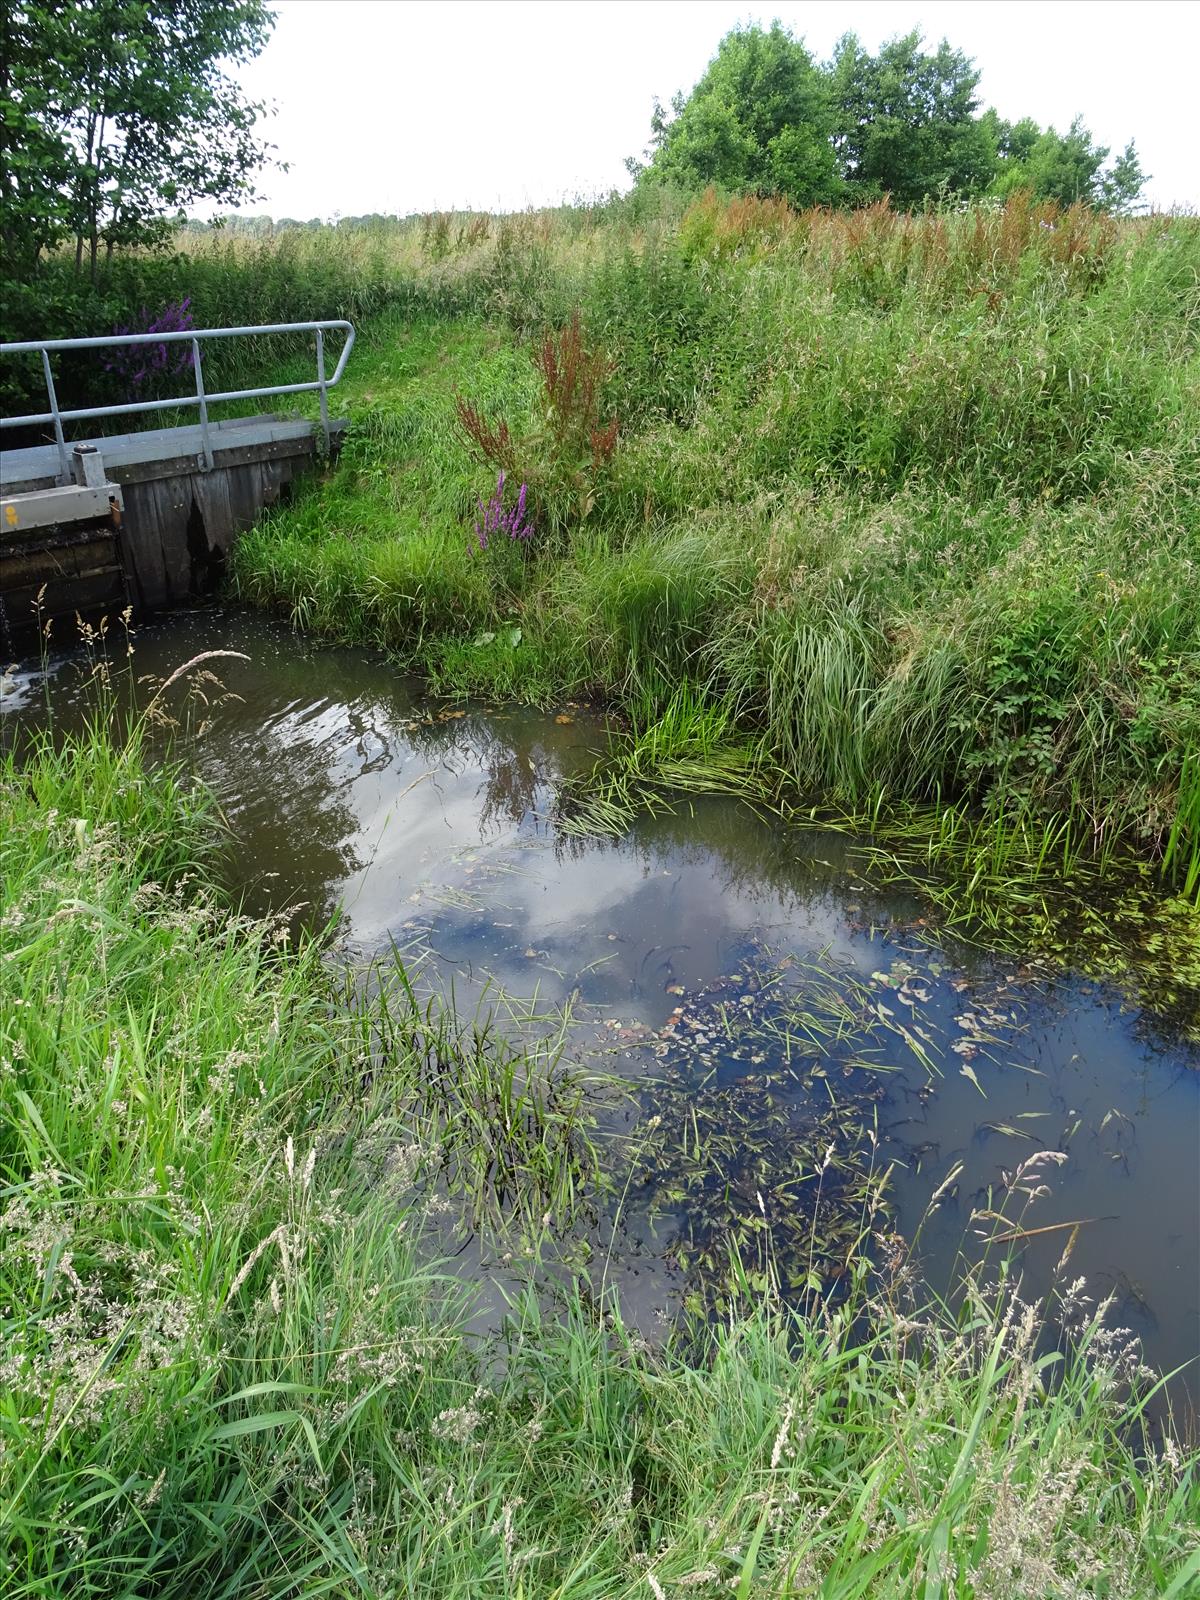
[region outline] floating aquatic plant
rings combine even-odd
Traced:
[[[683,999],[668,1021],[647,1043],[653,1048],[655,1079],[644,1095],[647,1112],[632,1191],[651,1218],[671,1219],[666,1255],[687,1278],[685,1302],[691,1309],[716,1309],[737,1298],[744,1284],[756,1291],[773,1281],[788,1300],[803,1304],[843,1278],[876,1219],[886,1215],[886,1176],[877,1166],[876,1110],[885,1092],[871,1059],[871,1030],[879,1024],[867,985],[845,985],[845,975],[752,957],[731,974]]]

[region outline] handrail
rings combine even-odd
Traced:
[[[0,356],[41,353],[50,410],[44,413],[0,418],[0,428],[53,423],[64,478],[70,481],[70,466],[62,424],[64,420],[80,420],[186,406],[198,407],[205,469],[213,467],[207,407],[218,402],[319,391],[321,422],[326,451],[331,443],[327,391],[340,381],[355,341],[354,325],[343,319],[282,324],[0,343]],[[117,346],[178,343],[191,341],[196,393],[175,398],[62,410],[58,406],[49,352]],[[316,336],[316,380],[309,382],[209,393],[204,389],[200,340],[205,339],[281,334],[312,331]],[[341,330],[346,336],[332,376],[325,376],[324,332]]]

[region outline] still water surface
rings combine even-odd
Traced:
[[[1093,1294],[1117,1293],[1119,1321],[1137,1332],[1154,1364],[1172,1369],[1200,1352],[1200,1262],[1197,1205],[1200,1059],[1166,1027],[1090,983],[1028,970],[984,952],[938,949],[925,930],[919,900],[865,885],[843,837],[776,827],[733,801],[707,798],[635,824],[620,841],[568,838],[555,824],[555,787],[604,745],[603,722],[571,704],[550,712],[429,702],[418,684],[369,651],[316,647],[263,617],[218,608],[175,616],[139,634],[136,670],[161,677],[204,649],[240,650],[251,659],[214,662],[229,693],[195,747],[201,774],[217,795],[234,835],[225,870],[255,913],[291,907],[311,925],[340,914],[339,949],[354,961],[399,944],[427,985],[453,986],[460,1007],[502,991],[550,1012],[571,1005],[578,1050],[639,1085],[673,1068],[677,1086],[692,1083],[709,1119],[736,1104],[733,1145],[752,1145],[773,1104],[792,1108],[769,1136],[748,1191],[777,1216],[788,1203],[783,1182],[773,1191],[772,1159],[786,1167],[798,1097],[828,1094],[827,1079],[864,1084],[880,1141],[876,1166],[894,1163],[895,1225],[911,1235],[943,1177],[963,1162],[955,1192],[923,1226],[920,1244],[927,1280],[943,1291],[986,1188],[1036,1149],[1066,1152],[1027,1222],[1038,1227],[1083,1219],[1067,1276],[1086,1275]],[[857,1024],[810,1078],[803,1069],[780,1095],[773,1092],[771,1045],[712,1020],[738,1016],[743,992],[779,969],[822,975],[852,998]],[[652,1228],[635,1189],[623,1197],[624,1224],[613,1270],[631,1317],[648,1324],[687,1291],[677,1247],[695,1236],[692,1190]],[[61,726],[82,714],[86,700],[78,660],[19,668],[2,699],[10,727],[42,718],[47,697]],[[1032,1290],[1046,1287],[1069,1233],[1065,1229],[1029,1240],[1023,1261]],[[653,1100],[642,1094],[623,1114],[634,1128]],[[472,1249],[463,1260],[486,1272],[490,1264]]]

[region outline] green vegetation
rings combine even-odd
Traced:
[[[821,64],[777,21],[767,30],[754,23],[729,32],[691,94],[674,96],[669,112],[656,103],[646,164],[626,163],[642,188],[667,183],[694,195],[711,183],[728,192],[782,198],[793,205],[838,204],[857,206],[887,197],[899,208],[1026,190],[1039,200],[1101,204],[1116,212],[1132,208],[1146,180],[1133,143],[1107,168],[1108,148],[1097,146],[1078,115],[1065,135],[1025,118],[1010,124],[991,109],[980,114],[976,91],[980,75],[973,62],[943,39],[935,52],[925,51],[918,31],[889,39],[873,56],[852,33],[841,38],[829,63]]]
[[[176,329],[190,326],[178,304],[187,291],[173,295],[173,316],[159,298],[148,311],[139,272],[129,260],[132,249],[165,251],[186,207],[205,200],[233,204],[247,197],[268,150],[260,135],[265,106],[248,101],[228,69],[253,59],[265,46],[275,19],[260,0],[171,0],[171,4],[146,4],[139,0],[39,0],[5,6],[0,23],[0,123],[4,130],[4,158],[0,163],[0,320],[6,341]],[[176,346],[162,373],[147,372],[147,362],[103,354],[69,355],[57,365],[56,390],[64,408],[176,395],[190,355]],[[0,363],[0,404],[7,416],[42,411],[47,399],[37,359]]]
[[[424,1220],[445,1204],[438,1181],[488,1140],[510,1190],[477,1207],[510,1217],[536,1259],[534,1220],[548,1193],[592,1184],[588,1133],[551,1052],[512,1071],[486,1032],[414,1007],[400,977],[389,1008],[337,1004],[317,946],[232,914],[204,888],[214,812],[175,768],[145,764],[143,726],[122,740],[105,723],[56,750],[46,741],[0,770],[3,959],[0,1306],[0,1496],[5,1596],[57,1595],[470,1597],[767,1596],[1133,1597],[1193,1594],[1200,1567],[1198,1470],[1170,1434],[1151,1446],[1138,1423],[1150,1395],[1134,1349],[1065,1281],[1050,1306],[1024,1306],[1005,1270],[973,1273],[958,1314],[916,1301],[901,1251],[873,1269],[857,1256],[848,1295],[795,1320],[761,1279],[744,1285],[759,1309],[646,1346],[611,1307],[573,1290],[553,1316],[523,1293],[494,1341],[467,1334],[468,1297],[421,1263]],[[990,1200],[997,1235],[1019,1231],[1053,1158],[1034,1154]]]
[[[501,219],[432,217],[412,226],[193,243],[186,271],[198,303],[240,317],[293,280],[320,287],[324,308],[368,313],[343,403],[354,425],[339,470],[241,541],[234,579],[245,597],[285,608],[306,628],[387,645],[443,689],[525,696],[594,692],[625,708],[639,730],[654,727],[681,686],[758,745],[753,759],[807,799],[851,807],[968,801],[993,816],[1071,819],[1079,843],[1123,837],[1148,861],[1167,856],[1172,881],[1195,888],[1194,779],[1183,779],[1200,734],[1200,622],[1196,320],[1200,227],[1188,218],[1125,222],[1013,200],[1000,209],[908,219],[881,207],[843,216],[710,195],[683,211],[645,215],[638,197],[613,209]],[[530,490],[535,536],[479,549],[471,528],[501,469]],[[546,353],[561,358],[578,308],[585,356],[603,355],[608,377],[569,426],[556,429],[572,399],[548,388]],[[617,421],[612,453],[589,454],[587,438]],[[454,398],[467,400],[479,425],[464,430]]]
[[[1034,1151],[972,1213],[987,1229],[953,1305],[927,1304],[888,1217],[871,1116],[884,1066],[856,1048],[834,1096],[823,1065],[878,1008],[865,985],[814,968],[802,992],[742,972],[691,996],[632,1140],[601,1134],[598,1088],[563,1058],[564,1022],[418,997],[399,959],[349,979],[326,966],[322,941],[240,915],[210,888],[217,810],[177,766],[149,761],[146,717],[121,733],[104,712],[81,739],[44,739],[0,764],[0,1582],[5,1596],[462,1597],[1018,1600],[1189,1600],[1200,1583],[1200,1461],[1186,1455],[1134,1343],[1067,1276],[1071,1234],[1046,1302],[1024,1304],[1013,1262],[1060,1151]],[[348,315],[365,326],[344,399],[353,424],[341,463],[240,542],[235,587],[315,632],[383,644],[442,691],[528,698],[594,693],[628,723],[582,791],[562,795],[564,828],[614,828],[681,791],[732,793],[796,819],[820,806],[871,818],[880,872],[919,879],[952,922],[1001,942],[1015,901],[1043,946],[1083,941],[1104,974],[1136,932],[1172,970],[1158,999],[1200,987],[1200,620],[1196,329],[1200,228],[1189,218],[1118,222],[1072,201],[1130,207],[1143,181],[1133,146],[1110,168],[1079,121],[1066,134],[976,114],[972,63],[909,35],[871,56],[849,37],[824,69],[779,27],[733,33],[690,98],[656,117],[651,161],[626,200],[521,217],[445,216],[328,229],[186,234],[177,253],[147,253],[179,203],[236,196],[261,157],[256,118],[220,65],[258,54],[272,21],[261,5],[85,3],[11,8],[5,19],[4,120],[21,157],[6,166],[4,306],[9,331],[106,332],[135,313],[205,325]],[[633,1183],[682,1216],[671,1250],[700,1288],[652,1346],[588,1267],[588,1222]],[[773,1052],[750,1139],[745,1089],[696,1048],[754,977],[754,1025]],[[431,1265],[445,1217],[512,1268],[509,1314],[485,1337],[471,1291]],[[65,403],[133,381],[83,355],[59,385]],[[271,341],[223,354],[229,381],[288,359]],[[1065,932],[1044,893],[1064,878],[1088,915]],[[1132,843],[1141,880],[1106,901],[1111,862]]]
[[[202,284],[183,283],[185,265],[165,251],[175,228],[204,231],[210,226],[184,217],[201,200],[237,204],[249,196],[256,171],[272,159],[261,132],[268,106],[248,100],[230,71],[264,51],[276,18],[261,0],[42,0],[5,8],[0,49],[0,116],[10,154],[0,167],[4,260],[0,263],[0,311],[7,337],[153,332],[193,326],[187,320],[189,300],[200,322],[221,320],[206,313]],[[1038,201],[1104,206],[1113,215],[1135,210],[1146,178],[1132,142],[1110,163],[1078,115],[1066,133],[980,111],[976,91],[980,75],[973,62],[943,40],[935,51],[927,51],[917,31],[886,41],[873,56],[852,33],[841,39],[830,62],[819,65],[781,24],[739,26],[724,38],[691,94],[654,107],[646,163],[626,162],[636,180],[632,210],[644,215],[715,186],[793,206],[851,207],[889,201],[901,210],[1026,194]],[[290,282],[273,320],[298,319],[331,297],[365,309],[365,301],[395,298],[395,284],[386,273],[363,295],[362,275],[329,262],[324,229],[316,222],[237,217],[218,224],[234,236],[316,229],[325,240]],[[70,355],[59,362],[59,397],[65,406],[167,396],[170,362],[152,369]],[[13,412],[34,409],[44,381],[34,365],[0,371],[0,397]],[[481,241],[489,222],[479,217],[455,220],[456,243]],[[432,219],[435,257],[451,251],[451,218]],[[343,227],[395,223],[381,215],[344,219]],[[211,377],[231,376],[218,359],[210,360]],[[156,270],[137,251],[160,252]],[[245,282],[237,300],[260,300]],[[243,312],[223,320],[269,320]],[[244,352],[224,352],[226,368]]]
[[[113,329],[93,320],[112,296],[112,287],[97,284],[117,250],[165,241],[184,208],[204,199],[233,204],[248,194],[268,149],[256,131],[266,107],[248,101],[227,68],[254,59],[266,45],[274,18],[259,0],[173,0],[165,5],[136,0],[38,0],[5,6],[0,28],[0,121],[4,130],[4,159],[0,167],[0,204],[4,262],[0,277],[0,303],[6,340],[67,335],[61,329],[105,333]]]

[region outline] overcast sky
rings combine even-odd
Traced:
[[[1145,195],[1156,206],[1200,210],[1200,142],[1196,137],[1200,46],[1200,7],[1191,0],[957,0],[819,0],[753,9],[716,0],[279,0],[276,31],[263,56],[240,74],[249,92],[278,104],[270,133],[290,171],[263,174],[264,201],[244,209],[300,218],[454,208],[512,209],[627,187],[623,158],[643,151],[653,101],[695,84],[724,33],[740,22],[778,18],[824,60],[843,31],[855,30],[868,48],[915,26],[934,44],[943,36],[977,60],[982,100],[1012,120],[1027,114],[1063,130],[1078,111],[1099,140],[1118,152],[1132,136],[1151,179]]]

